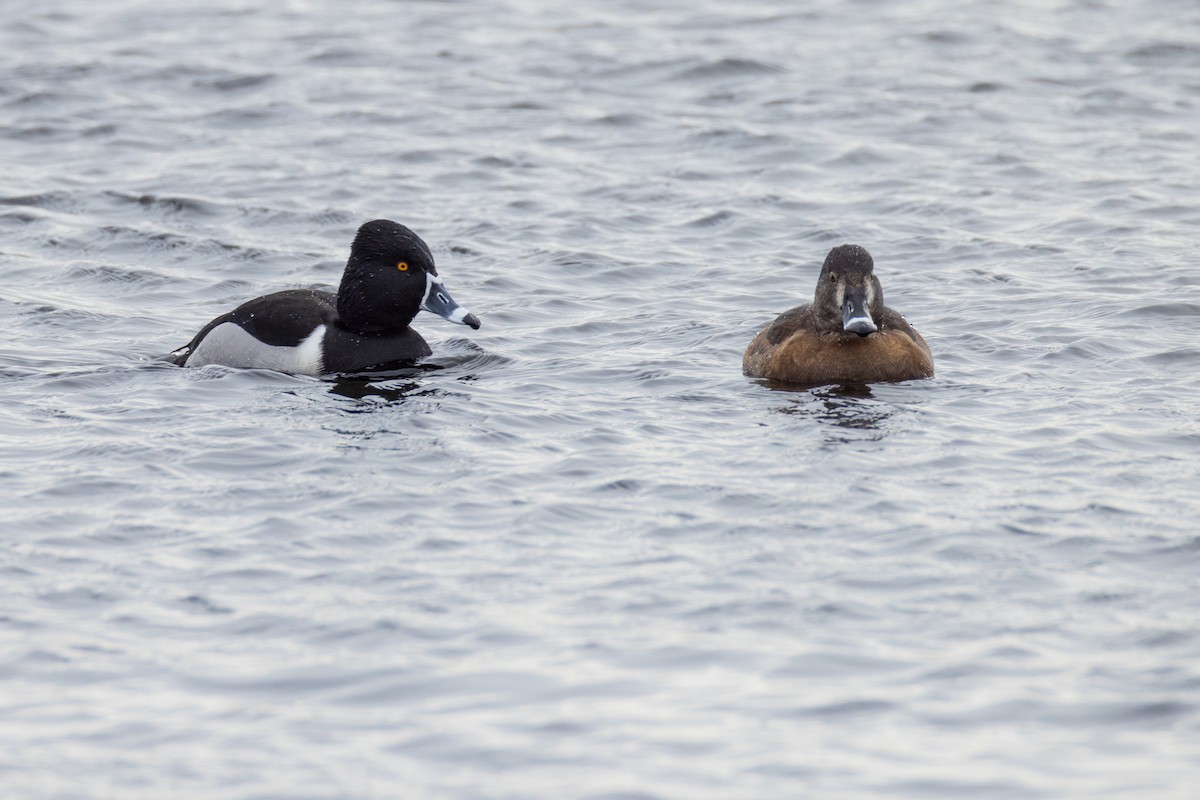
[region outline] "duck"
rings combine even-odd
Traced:
[[[355,235],[337,293],[311,289],[290,289],[257,297],[212,320],[185,346],[171,353],[168,359],[183,367],[218,365],[235,368],[257,368],[310,376],[366,372],[417,360],[433,354],[428,344],[410,325],[420,309],[477,330],[482,326],[478,318],[451,297],[436,269],[432,253],[423,240],[409,228],[392,220],[378,219],[363,223]]]
[[[901,314],[885,305],[881,283],[875,274],[873,258],[863,246],[845,243],[830,250],[818,276],[813,302],[792,308],[758,331],[743,355],[743,374],[782,383],[815,387],[829,384],[895,382],[933,377],[934,367],[931,350],[923,337]]]

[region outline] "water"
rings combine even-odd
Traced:
[[[1192,798],[1200,772],[1198,379],[1200,12],[1191,0],[1018,2],[664,3],[629,0],[593,8],[538,2],[52,3],[0,22],[0,487],[0,676],[0,786],[13,798],[914,798]],[[169,366],[158,360],[217,314],[269,290],[336,282],[356,226],[383,215],[422,233],[454,295],[483,319],[478,333],[420,315],[436,368],[360,382]],[[889,301],[921,329],[936,355],[936,379],[861,389],[776,390],[740,376],[740,353],[760,325],[809,296],[824,253],[845,241],[870,249]]]

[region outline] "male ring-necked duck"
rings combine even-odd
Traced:
[[[748,376],[810,386],[838,383],[870,383],[931,377],[934,373],[932,355],[923,337],[897,312],[885,306],[881,284],[873,272],[873,259],[865,249],[856,245],[842,245],[831,250],[822,266],[812,303],[788,310],[757,334],[744,353],[743,370]]]
[[[479,329],[479,319],[453,300],[438,275],[431,252],[419,236],[406,227],[390,220],[374,220],[359,227],[337,294],[309,289],[286,290],[258,297],[209,322],[188,345],[170,354],[177,365],[193,367],[216,364],[239,368],[262,368],[297,374],[316,375],[365,371],[432,355],[428,343],[408,325],[422,308],[450,321]]]

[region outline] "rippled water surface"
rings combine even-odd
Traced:
[[[1016,2],[430,2],[150,3],[53,0],[4,14],[0,27],[0,787],[12,798],[862,798],[1193,798],[1200,779],[1200,350],[1194,329],[1200,317],[1200,8],[1192,0]],[[176,368],[159,360],[214,316],[259,293],[337,281],[356,226],[377,216],[402,220],[429,241],[452,293],[484,320],[477,333],[424,314],[415,323],[436,351],[429,368],[362,381],[323,381],[268,372]],[[740,353],[759,326],[810,296],[824,253],[843,241],[869,248],[891,304],[921,329],[936,355],[937,378],[902,384],[792,391],[743,378]]]

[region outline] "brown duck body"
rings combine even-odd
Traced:
[[[923,337],[897,312],[884,305],[882,288],[873,272],[873,262],[866,250],[853,244],[833,248],[823,265],[812,303],[789,310],[758,332],[744,353],[743,371],[748,376],[807,386],[841,383],[889,382],[931,377],[934,373],[932,354]]]
[[[743,361],[743,372],[749,376],[811,386],[850,382],[889,382],[931,377],[934,373],[931,351],[922,336],[897,312],[886,308],[878,330],[865,337],[843,331],[820,332],[813,325],[812,305],[806,305],[787,311],[758,333],[747,348]]]

